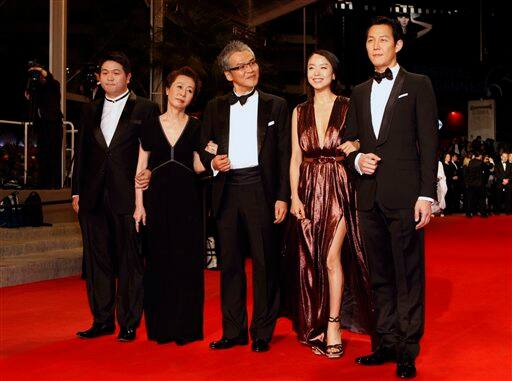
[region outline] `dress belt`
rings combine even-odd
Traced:
[[[345,160],[345,156],[321,156],[317,157],[303,157],[303,162],[314,163],[325,163],[340,162]]]

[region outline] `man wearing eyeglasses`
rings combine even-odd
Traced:
[[[285,100],[256,89],[259,78],[259,67],[254,54],[250,47],[239,41],[231,41],[217,58],[227,80],[233,83],[233,91],[210,101],[205,110],[201,135],[201,147],[207,146],[201,154],[201,158],[206,167],[212,168],[214,176],[212,195],[212,212],[216,218],[221,252],[221,294],[223,335],[221,339],[210,343],[210,348],[218,350],[248,344],[248,322],[246,306],[246,279],[244,266],[245,250],[249,250],[252,262],[254,306],[250,331],[253,352],[263,352],[268,350],[278,313],[279,301],[277,274],[278,253],[275,226],[284,220],[288,208],[289,188],[290,130],[287,104]],[[210,145],[209,140],[218,145],[217,151]]]

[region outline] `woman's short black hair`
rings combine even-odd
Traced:
[[[170,88],[178,76],[181,75],[191,78],[195,84],[194,99],[200,91],[202,84],[200,77],[195,70],[188,66],[184,66],[170,72],[167,76],[165,80],[165,87],[166,89]]]

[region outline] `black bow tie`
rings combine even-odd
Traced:
[[[380,73],[376,71],[374,72],[373,77],[376,82],[380,84],[382,80],[382,79],[387,78],[385,79],[392,80],[393,78],[393,74],[389,67],[382,73]]]
[[[115,103],[123,99],[129,95],[130,93],[129,91],[122,96],[118,98],[113,100],[112,99],[108,99],[105,95],[105,100],[112,103]]]
[[[253,89],[253,91],[248,94],[240,96],[237,96],[233,91],[230,95],[230,97],[229,101],[230,105],[235,105],[238,101],[243,106],[247,101],[248,98],[252,96],[255,92],[255,89]]]

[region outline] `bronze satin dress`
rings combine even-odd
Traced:
[[[356,211],[354,187],[342,159],[343,153],[337,149],[341,142],[348,106],[348,98],[339,96],[334,102],[324,140],[324,147],[320,146],[316,125],[313,101],[307,101],[297,107],[298,127],[298,140],[304,157],[300,168],[299,189],[299,196],[304,205],[306,218],[296,222],[294,234],[296,242],[298,273],[296,280],[298,284],[295,297],[296,304],[292,318],[300,341],[307,342],[326,330],[329,314],[329,286],[326,262],[329,249],[339,223],[345,218],[347,229],[341,254],[345,282],[341,315],[342,319],[342,326],[356,332],[370,332],[372,324],[370,289],[367,264],[363,251]]]

